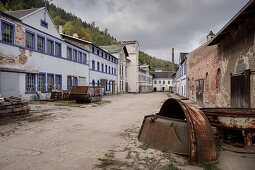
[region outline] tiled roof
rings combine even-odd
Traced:
[[[172,76],[175,72],[169,72],[164,71],[160,72],[150,72],[153,74],[153,78],[171,78]]]
[[[23,10],[13,11],[6,12],[7,14],[19,19],[20,19],[30,14],[31,13],[32,13],[40,9],[42,9],[42,7],[40,8],[35,8]]]

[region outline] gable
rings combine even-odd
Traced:
[[[53,21],[49,15],[48,11],[46,9],[46,19],[47,27],[45,27],[41,25],[41,21],[44,21],[45,15],[44,16],[45,11],[43,7],[42,9],[28,15],[22,18],[21,18],[23,23],[24,23],[37,29],[54,36],[58,38],[62,38],[61,37],[58,31],[55,26],[54,22]]]

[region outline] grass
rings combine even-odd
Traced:
[[[51,115],[51,113],[43,113],[43,114],[36,116],[31,116],[24,119],[25,120],[29,122],[33,122],[40,121],[44,120],[45,118]]]
[[[111,159],[105,158],[98,158],[98,159],[100,162],[101,163],[96,166],[99,168],[104,168],[115,164],[115,161]]]
[[[217,164],[207,163],[209,164],[204,163],[203,166],[205,170],[220,170],[222,169],[218,168]]]
[[[84,105],[85,104],[78,104],[74,102],[64,102],[60,103],[56,103],[55,106],[63,106],[76,107],[80,107]]]
[[[179,170],[179,168],[177,168],[177,167],[172,164],[174,163],[171,163],[167,165],[165,169],[166,170]]]
[[[163,154],[163,158],[170,160],[171,160],[171,153],[167,152],[166,152],[164,153]]]
[[[168,98],[171,98],[172,97],[170,93],[167,93]]]
[[[141,144],[143,145],[140,145],[137,147],[145,151],[148,149],[149,149],[149,145],[145,144]]]

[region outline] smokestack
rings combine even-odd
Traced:
[[[64,33],[63,28],[63,26],[61,24],[59,27],[59,33],[62,34]]]
[[[171,63],[172,68],[172,72],[176,71],[175,70],[174,67],[174,48],[172,48],[172,65]]]

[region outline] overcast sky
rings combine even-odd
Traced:
[[[178,63],[179,55],[180,52],[190,52],[205,42],[206,42],[206,36],[211,29],[216,34],[240,9],[250,0],[53,0],[54,4],[74,14],[87,22],[95,22],[103,31],[106,27],[109,33],[115,37],[120,41],[129,40],[138,40],[141,49],[151,55],[166,60],[171,60],[171,48],[175,47],[175,63]]]

